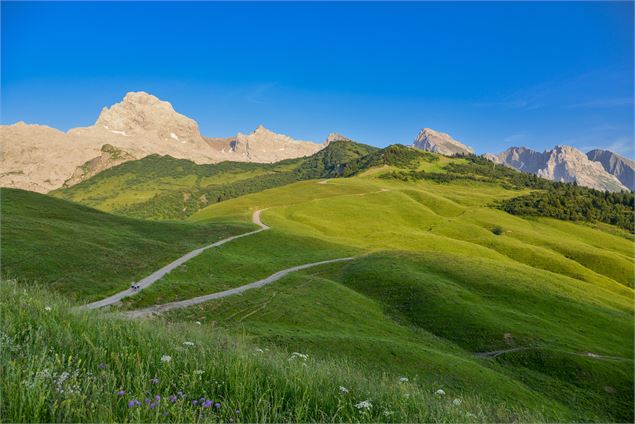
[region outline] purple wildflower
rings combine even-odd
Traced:
[[[117,394],[118,397],[120,397],[124,395],[125,393],[125,391],[124,390],[120,390]]]
[[[160,395],[155,395],[155,399],[158,403],[161,399]]]
[[[207,408],[211,407],[212,403],[212,401],[211,400],[207,400],[203,403],[203,407]]]
[[[222,403],[218,402],[214,404],[214,408],[218,409],[221,408],[221,404]]]
[[[177,397],[176,395],[172,395],[169,397],[169,401],[172,403],[175,403],[177,401]]]
[[[180,389],[177,393],[177,395],[182,397],[183,395],[183,393]]]
[[[136,402],[134,399],[133,399],[128,402],[128,408],[134,408],[132,407],[136,406]]]
[[[193,405],[197,405],[198,403],[198,401],[197,400],[193,400],[192,403]]]
[[[146,404],[150,403],[150,399],[149,398],[145,398],[144,401]]]
[[[150,403],[149,407],[151,408],[149,409],[154,409],[156,405],[154,404],[156,403]]]
[[[157,378],[153,378],[151,381],[151,382],[153,385],[157,385],[159,383],[159,379]]]

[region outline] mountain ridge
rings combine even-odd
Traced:
[[[614,191],[629,190],[616,176],[606,171],[601,163],[592,160],[584,153],[575,147],[564,145],[558,145],[541,153],[526,147],[511,147],[498,154],[485,154],[484,157],[496,163],[505,165],[523,172],[531,173],[550,180],[562,182],[575,183],[583,186],[605,191]]]
[[[16,124],[0,126],[0,142],[3,153],[0,163],[4,171],[0,176],[0,186],[20,188],[38,192],[46,192],[81,181],[88,175],[84,171],[95,167],[98,162],[101,170],[126,160],[140,159],[152,154],[167,155],[201,164],[228,161],[268,163],[298,157],[309,156],[325,147],[326,143],[319,144],[308,141],[296,140],[286,135],[274,133],[261,126],[249,134],[239,133],[230,139],[208,138],[202,136],[196,121],[175,111],[171,104],[145,92],[127,92],[122,101],[103,109],[92,126],[72,128],[66,132],[44,125],[30,124],[20,121]],[[107,144],[121,152],[118,161],[102,160],[103,148]]]

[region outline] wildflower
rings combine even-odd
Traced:
[[[177,401],[177,397],[176,395],[172,395],[169,397],[169,401],[172,403],[175,403]]]
[[[189,346],[194,346],[194,343],[190,341],[186,341],[182,343],[184,344],[182,345]]]
[[[154,409],[156,405],[155,405],[154,401],[153,403],[150,403],[149,407],[151,408],[149,409]]]
[[[149,402],[150,404],[150,399],[149,398],[145,398],[144,401],[144,403],[148,404]]]
[[[305,361],[308,359],[308,355],[297,352],[293,352],[289,358],[289,360],[293,360],[297,358],[299,358]]]
[[[198,369],[194,371],[195,376],[196,375],[200,375],[204,373],[204,371],[199,369]]]
[[[341,394],[345,394],[349,393],[349,389],[346,388],[342,386],[339,386],[339,391]]]
[[[170,362],[172,359],[172,357],[168,355],[162,355],[161,360],[163,362]]]
[[[212,401],[211,400],[207,400],[203,403],[203,407],[206,408],[207,408],[211,407],[212,403]]]
[[[124,395],[125,395],[125,391],[124,390],[120,390],[117,394],[118,397],[120,397]]]
[[[367,410],[373,407],[370,401],[369,400],[365,400],[356,404],[355,407],[361,411],[362,410]]]
[[[49,306],[45,306],[44,310],[45,309],[46,311],[50,311],[53,309]]]
[[[158,403],[161,399],[161,396],[159,395],[155,395],[155,399]]]
[[[177,393],[178,396],[183,397],[183,393],[182,390],[179,390]]]
[[[240,409],[236,409],[235,412],[237,415],[240,415],[240,411],[241,413]]]
[[[254,350],[258,353],[262,353],[264,352],[263,349],[259,348],[257,348]]]
[[[218,402],[214,404],[214,408],[219,409],[221,408],[221,404],[222,403]]]
[[[153,378],[151,381],[151,382],[153,385],[157,385],[159,383],[159,379],[157,378]]]
[[[457,398],[455,398],[452,403],[453,403],[453,405],[457,406],[461,405],[462,401],[461,399]]]
[[[140,405],[140,403],[139,401],[135,399],[131,399],[128,403],[128,408],[132,408]]]
[[[445,396],[446,393],[445,392],[443,389],[439,389],[434,393],[438,396]]]
[[[105,367],[105,363],[103,362],[101,362],[98,366],[99,369],[104,369]]]
[[[404,383],[409,381],[410,380],[406,377],[400,377],[399,380],[400,383]]]
[[[192,403],[192,405],[196,405],[195,406],[198,404],[198,400],[193,400]]]
[[[392,411],[388,410],[384,410],[383,412],[384,416],[389,417],[393,415],[395,413]]]

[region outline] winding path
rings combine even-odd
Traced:
[[[136,290],[129,289],[122,291],[104,299],[84,305],[85,308],[92,309],[96,309],[111,305],[120,301],[124,298],[135,295],[140,291],[148,287],[179,266],[202,253],[210,248],[217,247],[236,239],[256,234],[262,231],[268,230],[270,227],[262,223],[260,216],[262,210],[256,210],[252,216],[252,222],[260,227],[260,229],[250,232],[226,238],[209,245],[196,249],[186,254],[167,265],[156,271],[147,277],[136,283],[140,288]]]
[[[220,292],[204,295],[181,301],[177,301],[150,307],[144,309],[128,311],[122,313],[129,318],[137,318],[181,308],[185,308],[212,300],[238,294],[251,289],[261,287],[274,282],[284,277],[290,273],[325,264],[352,260],[354,257],[346,257],[305,264],[292,267],[275,273],[261,280]]]

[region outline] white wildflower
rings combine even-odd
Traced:
[[[171,361],[172,359],[172,357],[168,355],[162,355],[161,360],[161,362],[166,362],[166,363]]]
[[[443,389],[439,389],[434,393],[438,396],[445,396],[446,393],[445,392]]]
[[[339,386],[339,391],[341,394],[345,394],[349,393],[349,389],[346,388],[342,386]]]
[[[293,352],[290,357],[289,360],[293,360],[294,359],[299,358],[305,361],[308,359],[308,355],[297,352]]]
[[[361,411],[362,410],[368,410],[373,407],[372,406],[371,402],[369,400],[365,400],[356,404],[355,407]]]
[[[264,352],[263,349],[259,348],[256,348],[255,351],[257,353],[262,353]]]
[[[383,413],[384,416],[389,417],[393,415],[395,413],[392,411],[388,410],[384,410]]]
[[[46,311],[50,311],[53,309],[49,306],[45,306],[44,310],[45,309]]]
[[[195,376],[196,375],[200,375],[204,373],[204,371],[199,369],[198,369],[194,371]]]
[[[455,398],[452,403],[454,404],[452,405],[458,406],[462,404],[462,400],[459,398]]]
[[[182,345],[189,346],[194,346],[194,343],[190,341],[186,341],[182,343],[184,344]]]
[[[404,383],[409,381],[410,380],[406,377],[400,377],[399,380],[400,383]]]

